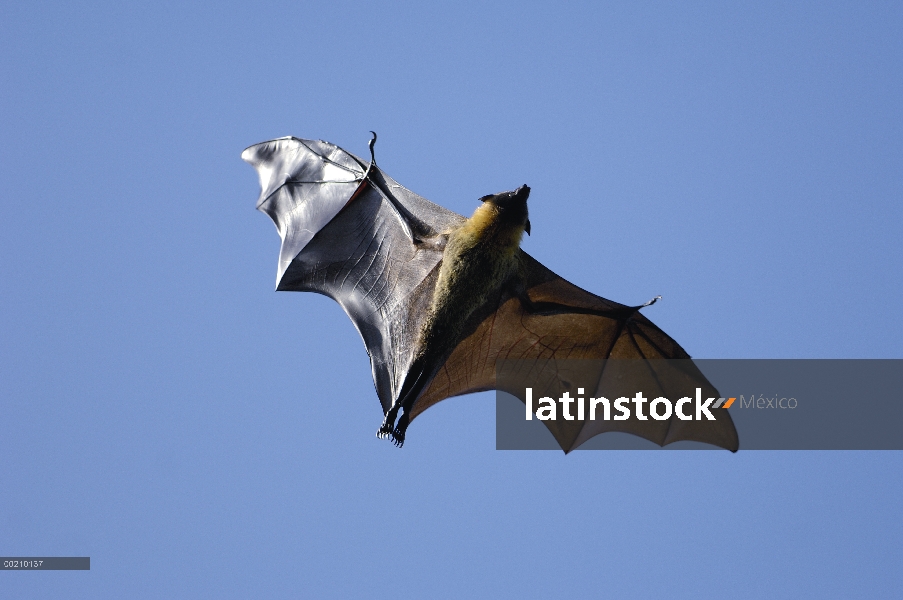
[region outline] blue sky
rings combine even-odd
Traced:
[[[327,139],[361,155],[373,128],[381,167],[408,188],[459,213],[472,213],[480,196],[529,183],[532,231],[523,248],[562,276],[600,295],[629,304],[665,296],[645,313],[697,358],[903,358],[900,314],[903,198],[903,11],[896,2],[764,3],[740,8],[719,3],[438,3],[7,3],[0,8],[0,463],[0,555],[92,556],[91,572],[1,573],[0,588],[7,597],[375,597],[658,597],[901,597],[901,453],[895,452],[495,452],[493,395],[487,393],[441,403],[414,421],[402,451],[373,436],[382,418],[360,337],[338,306],[322,296],[273,292],[279,240],[269,219],[253,210],[259,182],[238,154],[248,145],[283,135]]]

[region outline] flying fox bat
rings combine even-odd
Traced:
[[[524,400],[525,390],[497,378],[496,361],[515,358],[554,383],[549,390],[567,390],[571,386],[563,360],[592,359],[598,391],[624,376],[610,374],[603,359],[631,359],[642,368],[630,377],[663,395],[678,382],[717,398],[717,391],[691,361],[663,361],[691,358],[677,343],[638,311],[647,305],[627,306],[598,297],[562,279],[519,248],[522,234],[530,232],[527,204],[530,188],[524,185],[513,191],[484,196],[470,220],[432,203],[397,183],[376,165],[373,134],[368,162],[328,142],[287,137],[252,145],[241,157],[257,169],[262,190],[256,208],[272,217],[282,241],[277,272],[277,291],[313,291],[337,300],[360,333],[370,358],[373,378],[385,417],[377,435],[403,445],[410,420],[443,398],[499,388]],[[700,441],[736,451],[738,436],[727,411],[720,411],[715,421],[656,420],[544,422],[566,453],[603,431],[626,431],[663,445],[680,440]],[[660,367],[674,363],[684,365],[668,373]]]

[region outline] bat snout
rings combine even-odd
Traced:
[[[492,202],[500,206],[509,206],[516,202],[521,202],[525,203],[528,198],[530,193],[530,189],[528,185],[524,184],[515,190],[487,195],[480,198],[480,202]]]

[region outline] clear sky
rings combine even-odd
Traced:
[[[360,155],[374,129],[380,166],[408,188],[459,213],[470,214],[480,196],[529,183],[532,232],[523,248],[580,287],[630,305],[665,296],[644,312],[695,356],[709,358],[902,358],[903,6],[899,2],[723,3],[256,3],[2,3],[0,18],[0,555],[91,556],[91,572],[0,573],[0,596],[11,598],[332,598],[589,597],[766,598],[903,597],[903,453],[889,452],[496,452],[492,393],[445,401],[413,422],[403,450],[373,436],[382,418],[361,339],[337,305],[322,296],[273,292],[279,239],[269,218],[254,211],[259,181],[238,155],[250,144],[285,135],[326,139]]]

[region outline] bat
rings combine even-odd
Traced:
[[[374,149],[376,134],[372,132],[369,162],[328,142],[286,137],[256,144],[243,151],[242,158],[258,170],[261,191],[256,208],[271,217],[282,240],[277,271],[277,291],[311,291],[331,297],[344,309],[364,341],[385,419],[376,434],[402,447],[410,421],[443,398],[499,388],[524,400],[525,389],[496,374],[497,362],[511,360],[544,382],[543,393],[556,394],[573,388],[575,364],[588,365],[595,392],[615,393],[625,379],[661,396],[681,385],[698,388],[704,395],[718,397],[717,391],[678,344],[639,312],[658,298],[640,306],[626,306],[589,293],[552,272],[519,248],[522,235],[531,231],[527,203],[530,187],[485,196],[470,219],[434,204],[402,186],[377,167]],[[681,440],[699,441],[736,451],[740,443],[728,411],[718,411],[715,421],[657,420],[544,421],[565,453],[604,431],[625,431],[662,445]],[[607,366],[625,358],[632,367],[626,371]]]

